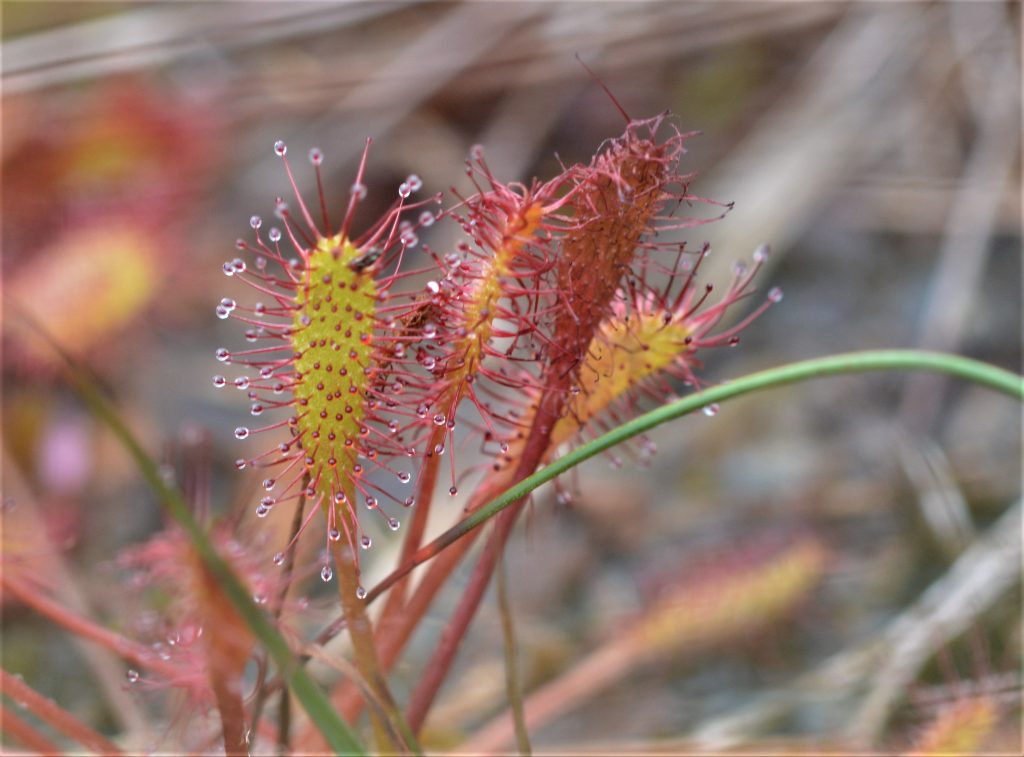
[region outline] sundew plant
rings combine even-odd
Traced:
[[[2,601],[44,619],[48,627],[118,661],[120,678],[97,685],[124,708],[115,716],[89,716],[50,697],[4,665],[2,726],[13,753],[382,754],[531,754],[537,732],[566,721],[639,673],[709,656],[742,658],[771,679],[773,658],[798,616],[831,628],[809,608],[808,598],[844,566],[831,537],[807,512],[780,529],[750,521],[745,538],[710,549],[698,540],[682,544],[665,525],[666,556],[640,577],[627,598],[604,627],[583,608],[578,638],[558,640],[526,666],[520,652],[539,632],[519,610],[556,562],[551,552],[527,566],[532,582],[511,580],[514,536],[540,541],[595,496],[585,492],[594,462],[601,463],[608,501],[631,497],[628,476],[660,462],[672,468],[692,463],[658,450],[657,435],[667,423],[681,436],[719,422],[731,400],[824,377],[879,372],[946,375],[1014,407],[1024,396],[1020,375],[952,352],[888,349],[828,354],[796,362],[771,361],[746,374],[734,368],[759,327],[788,307],[771,268],[771,238],[743,250],[711,248],[704,232],[734,220],[733,203],[706,195],[687,149],[698,135],[681,115],[634,116],[628,98],[583,65],[607,108],[622,119],[587,158],[553,155],[541,177],[503,175],[485,143],[437,176],[437,162],[392,184],[371,180],[373,162],[386,159],[369,133],[352,176],[337,182],[329,150],[300,144],[315,128],[266,140],[277,170],[264,207],[216,237],[229,252],[221,268],[188,272],[220,290],[204,317],[226,339],[209,358],[213,395],[246,422],[195,426],[177,446],[144,431],[91,366],[74,313],[56,330],[35,298],[11,295],[11,343],[22,369],[62,382],[112,435],[164,515],[156,533],[103,559],[103,576],[116,591],[101,620],[68,593],[72,571],[40,572],[40,556],[66,566],[34,515],[5,495]],[[898,719],[885,745],[906,753],[971,753],[1005,740],[1007,700],[1019,697],[1019,680],[997,688],[983,669],[984,685],[964,686],[912,727]],[[767,727],[749,734],[737,722],[781,722],[815,681],[876,664],[868,644],[787,685],[786,696],[757,698],[734,720],[697,724],[679,739],[629,746],[582,742],[577,752],[808,749],[808,741],[783,742]],[[933,584],[909,614],[946,624],[945,640],[965,635],[976,670],[993,659],[980,630],[955,620],[949,602],[996,602],[984,588],[1013,582],[993,560],[1020,524],[1018,505],[949,561],[976,578]],[[864,731],[834,730],[813,744],[836,753],[870,747],[913,679],[869,691],[855,721]],[[610,560],[637,560],[628,537],[633,513],[655,505],[640,495],[627,509],[614,508],[598,537],[615,545]],[[109,310],[131,324],[158,271],[118,284]],[[890,647],[922,666],[935,655],[910,619],[891,625]],[[626,687],[614,704],[626,722],[656,708]],[[236,462],[224,472],[234,497],[210,485],[210,461],[226,455]],[[465,663],[483,644],[500,664],[483,674]],[[726,256],[728,276],[709,276],[708,266]],[[598,583],[582,569],[573,582]],[[148,258],[126,262],[142,271]]]

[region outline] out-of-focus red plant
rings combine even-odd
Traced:
[[[182,262],[183,220],[197,205],[214,163],[210,152],[219,132],[208,108],[127,78],[61,100],[63,108],[51,110],[47,100],[21,96],[4,105],[11,110],[4,148],[5,211],[3,220],[5,289],[9,300],[3,333],[9,349],[8,363],[35,370],[53,370],[52,352],[25,324],[26,318],[42,325],[75,358],[89,357],[98,366],[118,354],[118,341],[142,331],[131,328],[151,309],[155,298]]]

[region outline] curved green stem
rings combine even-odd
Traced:
[[[797,362],[758,372],[703,390],[634,418],[600,437],[578,447],[512,487],[422,548],[410,560],[380,582],[368,595],[368,601],[373,600],[410,571],[536,488],[597,454],[666,422],[708,406],[754,392],[826,376],[879,371],[910,371],[942,373],[981,385],[1024,401],[1024,378],[1004,369],[962,356],[915,350],[878,350],[849,353]]]

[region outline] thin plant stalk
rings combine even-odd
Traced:
[[[524,494],[512,507],[499,515],[485,547],[463,592],[459,603],[443,633],[436,649],[420,678],[411,696],[406,715],[411,727],[419,732],[457,654],[458,648],[485,594],[496,565],[511,533],[517,518],[526,502]]]
[[[503,634],[507,697],[509,701],[518,750],[520,754],[529,757],[532,752],[525,721],[521,683],[519,677],[515,627],[508,588],[506,559],[503,555],[497,570],[496,592]]]
[[[393,699],[387,689],[385,680],[381,673],[373,640],[372,626],[366,613],[365,604],[356,594],[359,583],[358,569],[351,548],[339,541],[332,543],[332,550],[338,575],[338,584],[340,599],[346,622],[346,626],[352,641],[356,667],[367,682],[369,690],[385,713],[398,712]],[[378,748],[380,752],[393,752],[397,750],[385,726],[375,713],[371,712],[371,723]],[[339,517],[347,517],[349,513],[343,512]]]

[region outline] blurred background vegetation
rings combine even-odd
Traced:
[[[122,451],[61,384],[51,354],[23,327],[24,310],[100,377],[128,421],[214,513],[251,513],[257,481],[233,470],[240,447],[230,433],[247,415],[242,395],[212,388],[215,348],[242,344],[241,329],[213,317],[219,298],[246,296],[219,272],[252,213],[268,215],[287,185],[270,145],[281,137],[301,155],[314,145],[324,150],[327,194],[341,207],[365,139],[371,137],[368,222],[409,172],[424,178],[424,193],[466,186],[462,164],[472,144],[482,144],[497,178],[546,178],[623,131],[622,117],[573,58],[578,52],[635,118],[671,110],[680,130],[699,130],[681,168],[695,172],[694,193],[736,204],[725,220],[687,232],[691,245],[712,242],[707,279],[724,284],[733,263],[766,242],[774,251],[762,287],[782,286],[786,299],[744,332],[740,347],[709,354],[703,377],[711,382],[800,358],[853,349],[915,346],[959,352],[1013,369],[1021,367],[1020,6],[1015,3],[549,2],[445,3],[3,3],[3,443],[4,559],[27,564],[64,601],[111,625],[131,628],[113,559],[161,527],[160,511]],[[729,748],[769,742],[786,751],[840,746],[908,749],[940,707],[982,690],[999,715],[978,748],[1020,749],[1021,417],[1008,399],[931,376],[844,377],[751,397],[659,429],[652,462],[593,460],[575,476],[580,495],[567,507],[543,491],[508,555],[526,692],[576,671],[581,683],[533,735],[537,749]],[[95,725],[132,734],[140,747],[164,747],[161,694],[132,691],[121,664],[79,644],[12,602],[3,608],[3,665]],[[475,624],[429,725],[428,743],[452,745],[505,709],[499,620],[492,601]],[[460,574],[435,606],[395,676],[399,696],[408,689],[459,593]],[[372,578],[390,569],[399,544],[381,533],[366,565]],[[805,579],[768,585],[742,578],[789,559]],[[669,635],[642,654],[621,652],[646,624]],[[310,584],[310,632],[329,616],[322,587]],[[442,252],[457,240],[441,223],[424,240]],[[701,586],[727,586],[709,608],[694,593]],[[435,513],[438,530],[459,516],[454,504]],[[725,612],[699,634],[686,623]],[[314,192],[313,174],[299,164],[299,184]],[[662,618],[676,596],[683,610]],[[264,538],[280,539],[286,519]]]

